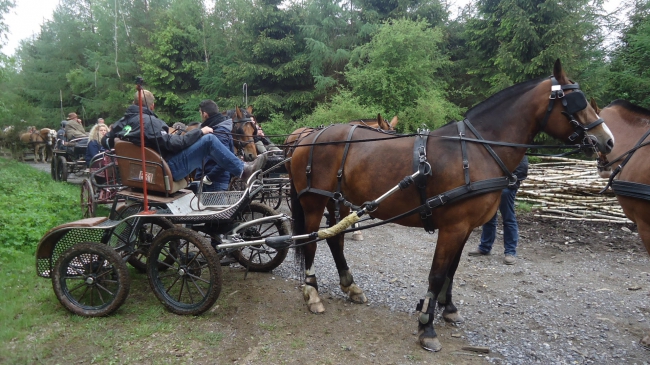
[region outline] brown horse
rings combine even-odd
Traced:
[[[631,156],[627,152],[633,149],[636,145],[649,141],[650,127],[650,110],[646,109],[623,100],[616,100],[601,110],[599,114],[606,122],[615,137],[616,143],[611,153],[613,166],[618,166],[625,162],[623,168],[615,175],[612,186],[614,192],[626,216],[637,224],[638,233],[646,249],[650,255],[650,146],[643,146],[632,152]],[[612,174],[611,168],[599,169],[601,177],[609,178]],[[650,334],[641,339],[641,345],[650,349]],[[607,164],[601,155],[600,161],[601,165]],[[629,160],[625,161],[629,155]]]
[[[254,122],[255,118],[252,113],[252,106],[249,106],[246,110],[238,107],[234,109],[224,112],[224,115],[230,117],[233,121],[232,135],[236,151],[235,154],[242,157],[246,161],[253,161],[257,156],[257,150],[255,144],[254,137],[257,133]]]
[[[418,327],[420,345],[427,350],[438,351],[442,347],[433,328],[436,304],[443,309],[443,319],[452,322],[461,322],[462,318],[452,301],[453,278],[460,261],[463,248],[473,229],[484,224],[494,216],[498,206],[502,189],[517,182],[512,172],[522,159],[526,150],[521,144],[530,144],[541,130],[563,141],[576,140],[608,154],[613,146],[613,137],[579,89],[565,74],[558,59],[555,64],[552,77],[524,82],[503,90],[468,111],[465,121],[449,124],[434,131],[404,138],[360,127],[350,134],[351,125],[335,125],[302,139],[293,153],[290,169],[294,232],[299,235],[318,231],[324,209],[334,207],[334,196],[342,204],[341,217],[346,215],[347,204],[364,207],[372,217],[411,227],[425,227],[430,233],[438,228],[438,238],[429,276],[429,286],[424,299],[417,308],[420,313]],[[353,302],[362,303],[367,301],[362,289],[355,284],[343,253],[343,234],[326,239],[339,272],[341,288]],[[308,243],[296,249],[298,255],[304,255],[305,283],[303,295],[310,311],[316,313],[324,312],[325,308],[318,295],[317,282],[313,265],[316,249],[316,243]],[[396,192],[378,203],[373,200],[392,189]],[[356,141],[375,140],[367,143],[340,143],[347,140]],[[345,149],[349,149],[346,161],[342,163]],[[338,185],[341,189],[338,195],[332,194]]]
[[[39,130],[34,127],[29,127],[28,132],[20,135],[21,142],[28,144],[34,149],[34,162],[47,162],[49,157],[51,156],[51,149],[56,140],[56,131],[46,128]],[[50,151],[46,150],[49,146]]]

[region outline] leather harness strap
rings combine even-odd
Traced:
[[[429,135],[427,130],[422,131],[418,129],[418,134],[415,136],[413,158],[413,172],[419,171],[420,173],[414,180],[420,196],[420,202],[424,208],[420,212],[420,216],[424,229],[429,233],[435,233],[435,227],[432,220],[432,211],[426,205],[427,195],[426,191],[427,181],[427,176],[432,176],[431,167],[427,160],[426,147]]]
[[[340,203],[345,200],[342,195],[341,191],[342,179],[344,170],[344,166],[346,161],[349,149],[352,136],[355,130],[359,125],[355,123],[350,129],[347,136],[343,154],[340,168],[337,172],[337,187],[333,198],[335,206],[335,210],[334,213],[335,217],[335,221],[337,224],[340,220]]]

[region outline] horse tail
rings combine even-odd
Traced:
[[[294,235],[304,234],[306,231],[306,227],[304,210],[298,198],[298,195],[293,180],[290,180],[290,194],[293,225],[293,231]],[[295,248],[295,260],[302,276],[304,276],[305,270],[305,245],[301,245]]]

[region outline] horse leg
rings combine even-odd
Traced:
[[[306,245],[296,251],[297,255],[302,256],[304,264],[305,276],[303,291],[303,297],[310,311],[317,314],[325,312],[325,308],[318,294],[318,285],[314,265],[317,243],[313,242]],[[302,207],[310,207],[309,214],[303,213],[304,221],[294,220],[294,227],[297,234],[309,233],[318,231],[328,197],[319,196],[305,196],[300,200],[300,204],[293,204],[294,210],[294,218],[296,211],[304,211]],[[293,190],[291,194],[296,194]]]
[[[340,287],[343,292],[347,294],[351,301],[359,304],[366,303],[367,299],[362,289],[355,283],[346,261],[344,254],[344,234],[340,234],[336,236],[326,239],[336,265],[340,281]],[[334,226],[336,223],[333,207],[328,207],[329,215],[329,227]],[[348,212],[343,211],[343,215],[347,215]]]
[[[637,215],[635,220],[637,224],[638,233],[649,255],[650,253],[650,219],[648,216],[646,211],[643,211],[642,214]],[[640,345],[646,349],[650,350],[650,333],[640,340]]]
[[[445,309],[449,308],[448,313],[449,316],[457,310],[451,301],[451,290],[452,278],[449,276],[450,270],[459,259],[459,256],[466,240],[469,235],[466,230],[451,228],[448,228],[439,230],[437,243],[431,269],[429,275],[429,290],[417,309],[421,312],[418,323],[418,333],[420,345],[427,350],[435,352],[440,351],[442,347],[433,326],[433,322],[435,318],[436,301],[440,302]]]
[[[448,272],[447,276],[449,279],[449,284],[445,293],[441,293],[438,297],[438,306],[444,309],[442,314],[443,318],[446,322],[457,324],[464,322],[464,318],[458,313],[458,310],[452,302],[452,293],[453,279],[462,255],[462,249],[457,251],[457,254]],[[465,243],[471,233],[471,232],[465,237]]]

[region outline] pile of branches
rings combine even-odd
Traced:
[[[597,222],[624,223],[632,223],[624,214],[611,189],[602,194],[599,193],[607,184],[608,180],[598,177],[596,161],[587,161],[557,157],[541,157],[542,162],[529,165],[528,179],[524,180],[517,194],[517,200],[532,203],[535,216],[558,219]]]

